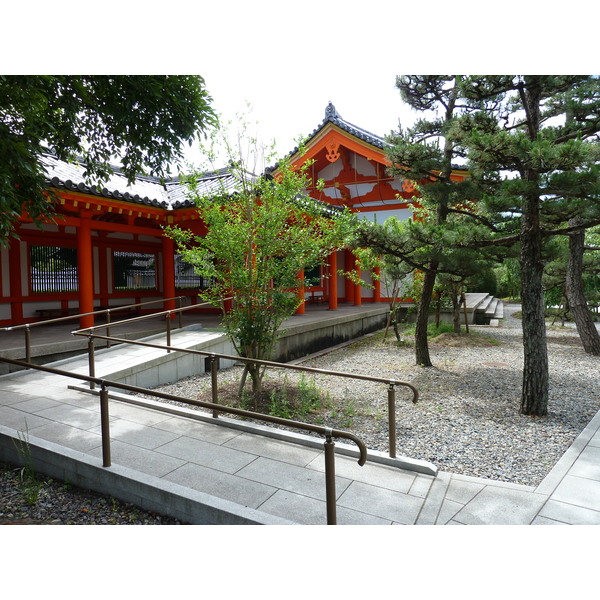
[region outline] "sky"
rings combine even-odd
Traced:
[[[568,13],[559,2],[547,1],[543,14],[534,2],[507,0],[501,10],[473,0],[453,4],[439,0],[409,3],[405,0],[295,0],[223,0],[219,2],[104,0],[101,10],[70,0],[58,0],[29,9],[26,3],[2,9],[6,24],[26,19],[28,37],[20,27],[6,28],[0,41],[0,73],[125,74],[202,74],[216,111],[229,121],[251,106],[250,119],[258,122],[258,135],[266,145],[275,140],[279,156],[294,149],[297,137],[309,135],[322,121],[330,100],[345,120],[379,135],[412,123],[417,115],[402,103],[395,85],[396,75],[436,73],[545,73],[598,71],[595,26],[598,9],[586,4],[586,20],[577,9],[580,0],[570,1]],[[577,30],[578,45],[565,45],[565,33]],[[196,150],[186,153],[193,162],[199,157]]]

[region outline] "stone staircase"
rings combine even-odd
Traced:
[[[485,293],[471,293],[467,295],[467,311],[472,314],[472,323],[479,325],[497,325],[499,321],[504,318],[504,305],[503,301]]]

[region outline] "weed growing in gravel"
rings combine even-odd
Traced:
[[[20,490],[27,504],[31,506],[35,505],[37,502],[44,483],[38,480],[35,473],[33,458],[29,442],[28,430],[26,425],[25,432],[18,431],[18,442],[14,441],[15,447],[21,458],[23,465],[19,473],[19,484]]]

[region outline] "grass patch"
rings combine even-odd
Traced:
[[[302,374],[297,382],[290,382],[286,376],[280,381],[268,379],[263,380],[261,392],[255,396],[246,389],[239,395],[239,384],[235,382],[218,386],[219,402],[223,405],[261,413],[281,418],[296,420],[305,420],[307,416],[317,413],[325,406],[330,404],[329,394],[321,391],[316,385],[315,380]],[[200,394],[198,399],[202,401],[211,402],[212,398],[210,390]]]

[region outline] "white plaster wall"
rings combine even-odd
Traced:
[[[364,176],[376,176],[377,172],[375,166],[366,158],[355,153],[353,153],[354,157],[354,167],[357,173]]]
[[[403,192],[404,191],[403,187],[404,179],[395,179],[389,183],[392,188],[399,192]]]
[[[317,173],[317,177],[324,180],[329,180],[333,179],[338,176],[343,169],[343,163],[341,159],[338,159],[336,162],[328,164],[328,165]]]

